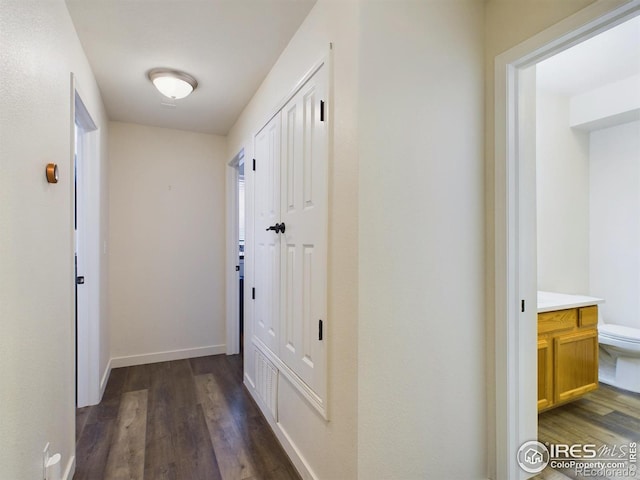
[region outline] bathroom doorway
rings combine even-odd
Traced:
[[[597,2],[506,52],[496,57],[495,138],[495,286],[495,300],[496,450],[497,479],[516,479],[531,478],[535,473],[524,471],[518,463],[518,449],[528,441],[537,437],[538,426],[536,398],[537,388],[533,372],[537,372],[536,358],[537,314],[536,170],[535,105],[535,65],[544,60],[640,14],[640,2],[632,1],[616,8],[605,2]]]
[[[636,16],[535,64],[535,101],[536,229],[538,312],[542,312],[538,318],[538,440],[546,444],[590,444],[600,448],[623,451],[640,439],[640,413],[624,405],[637,405],[640,397],[632,392],[608,387],[615,382],[615,361],[599,344],[599,334],[605,322],[639,328],[633,322],[640,318],[640,307],[637,294],[640,289],[640,125],[640,16]],[[590,471],[546,466],[542,474],[562,474],[572,478],[588,478]],[[576,314],[576,324],[559,326],[553,330],[539,333],[553,317]],[[614,458],[617,463],[627,459],[623,456]],[[607,454],[599,455],[605,464]],[[640,377],[640,370],[633,376]]]

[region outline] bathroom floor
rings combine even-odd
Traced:
[[[598,450],[603,446],[611,448],[614,455],[621,450],[613,450],[614,446],[627,446],[632,442],[640,443],[640,395],[615,388],[601,383],[598,390],[587,394],[584,398],[548,411],[539,415],[539,442],[553,444],[594,444]],[[575,472],[575,467],[555,470],[549,466],[533,479],[540,480],[553,480],[595,478],[602,480],[629,478],[636,478],[635,474],[631,475],[609,472],[611,476],[593,475],[586,476]]]

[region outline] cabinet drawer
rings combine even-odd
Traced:
[[[558,330],[568,329],[576,327],[578,319],[578,313],[577,309],[571,309],[567,310],[563,310],[543,313],[538,314],[538,334],[546,333]]]
[[[588,307],[583,307],[579,309],[579,326],[581,327],[597,325],[598,321],[598,313],[597,306],[590,306]]]

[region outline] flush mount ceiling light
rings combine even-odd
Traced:
[[[197,88],[198,84],[195,78],[183,72],[164,68],[156,68],[148,71],[148,77],[161,94],[172,99],[180,99],[188,96],[191,92]]]

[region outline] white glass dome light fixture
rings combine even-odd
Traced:
[[[160,93],[165,96],[172,99],[181,99],[186,97],[190,94],[197,88],[198,84],[195,78],[185,72],[164,68],[154,68],[148,72],[148,77]]]

